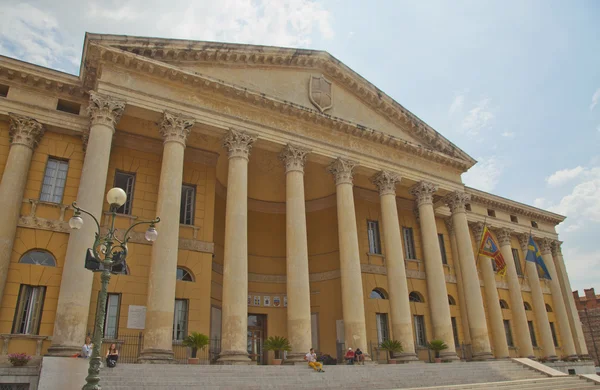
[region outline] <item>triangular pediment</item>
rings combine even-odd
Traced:
[[[249,45],[120,36],[87,34],[85,46],[86,50],[90,44],[96,44],[130,53],[164,63],[190,73],[201,75],[268,96],[316,111],[320,114],[336,118],[387,134],[395,138],[461,161],[468,168],[476,161],[418,118],[366,80],[326,52],[320,51]]]

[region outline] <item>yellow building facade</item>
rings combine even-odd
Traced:
[[[0,332],[4,354],[14,352],[68,356],[76,354],[94,325],[101,278],[84,268],[85,252],[93,244],[95,227],[90,219],[79,232],[68,229],[72,201],[93,213],[105,227],[109,208],[104,196],[112,186],[124,188],[129,201],[118,212],[117,227],[124,230],[138,221],[160,217],[158,240],[152,245],[143,239],[144,229],[135,230],[129,248],[127,273],[111,277],[104,340],[122,340],[125,335],[140,334],[139,360],[149,362],[173,361],[174,349],[189,332],[202,332],[218,342],[214,358],[225,365],[269,361],[261,345],[268,336],[287,336],[292,346],[289,361],[300,361],[310,347],[335,356],[345,347],[360,348],[373,360],[382,359],[377,347],[386,338],[403,342],[399,361],[428,360],[427,341],[443,339],[450,347],[441,353],[444,360],[516,357],[576,358],[588,356],[555,228],[565,217],[463,186],[461,175],[477,162],[445,138],[328,53],[270,47],[87,34],[79,77],[0,57]],[[506,276],[496,274],[489,259],[476,254],[485,225],[490,229],[508,266]],[[525,260],[530,230],[539,247],[552,280],[540,279],[535,264]]]

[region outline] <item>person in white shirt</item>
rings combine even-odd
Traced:
[[[322,363],[316,361],[316,355],[313,348],[311,348],[309,352],[305,355],[304,359],[308,362],[309,367],[313,368],[315,371],[320,372],[325,372],[322,368]]]
[[[90,358],[92,354],[93,345],[91,341],[91,339],[88,335],[85,340],[85,344],[83,345],[81,350],[80,357],[85,358]]]

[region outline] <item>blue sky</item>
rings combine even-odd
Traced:
[[[373,83],[479,161],[463,178],[467,185],[566,215],[568,220],[558,228],[573,289],[600,287],[600,249],[596,245],[600,231],[600,21],[600,2],[594,1],[380,1],[373,2],[333,0],[222,0],[218,2],[200,0],[60,1],[3,0],[0,4],[0,14],[5,15],[0,30],[0,54],[77,74],[85,31],[91,32],[276,45],[326,50]]]

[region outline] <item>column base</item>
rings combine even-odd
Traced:
[[[174,355],[172,350],[156,349],[144,349],[141,353],[140,358],[138,359],[140,363],[151,364],[168,364],[173,363],[173,359]]]
[[[77,354],[81,353],[82,346],[57,345],[51,345],[48,350],[45,356],[66,357],[71,357]]]
[[[216,364],[221,365],[247,365],[256,364],[248,356],[247,351],[222,351],[219,356],[217,360]]]
[[[472,358],[473,361],[480,361],[493,360],[494,358],[490,351],[489,353],[488,351],[484,352],[473,353]]]
[[[589,354],[585,354],[583,355],[579,355],[579,359],[582,360],[593,360],[591,356]]]
[[[578,355],[574,354],[573,355],[569,355],[564,359],[561,360],[565,361],[578,361],[580,359]]]
[[[394,358],[397,362],[402,364],[406,363],[410,363],[421,362],[418,358],[415,353],[401,353],[397,356],[394,356]]]
[[[444,351],[440,352],[440,359],[441,357],[442,361],[449,362],[460,362],[460,358],[458,356],[455,351],[449,352],[451,351],[446,352],[442,352]]]
[[[554,355],[550,356],[549,356],[541,358],[542,360],[546,360],[550,362],[555,362],[559,360],[558,356]],[[539,358],[535,360],[538,360],[539,362]]]

